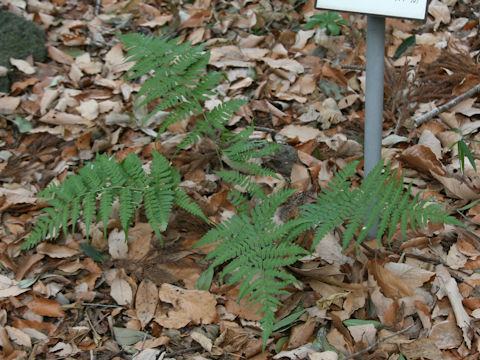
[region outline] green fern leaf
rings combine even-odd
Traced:
[[[73,230],[80,219],[84,222],[88,239],[91,224],[97,220],[102,221],[105,238],[107,234],[107,224],[112,212],[114,201],[119,200],[119,215],[122,228],[127,236],[129,227],[137,210],[143,201],[147,218],[161,241],[161,236],[160,232],[166,229],[174,202],[194,214],[208,220],[195,203],[189,201],[188,196],[178,188],[180,177],[177,171],[171,167],[167,159],[153,151],[153,158],[148,175],[144,170],[142,163],[136,155],[130,154],[120,163],[116,162],[114,158],[99,154],[93,162],[89,163],[76,174],[69,175],[61,185],[52,184],[40,193],[51,198],[46,201],[52,207],[47,207],[28,237],[22,245],[21,249],[30,249],[38,243],[47,239],[57,237],[62,229],[66,237],[69,221]]]
[[[357,246],[362,242],[379,218],[378,238],[379,242],[384,234],[388,229],[387,240],[389,242],[399,222],[402,234],[406,238],[407,228],[409,224],[415,231],[418,225],[426,226],[431,221],[464,226],[460,221],[449,215],[435,204],[426,205],[426,200],[418,203],[418,195],[410,200],[411,188],[404,190],[402,180],[396,180],[396,173],[391,171],[389,165],[383,170],[383,162],[377,165],[369,174],[362,184],[360,189],[350,189],[351,184],[347,179],[352,175],[359,162],[352,162],[339,172],[329,185],[318,197],[316,202],[302,206],[300,210],[300,221],[303,227],[310,225],[316,230],[312,248],[331,231],[340,225],[346,224],[342,240],[344,250],[360,229],[356,242]]]
[[[215,72],[206,73],[205,70],[209,60],[210,53],[204,50],[203,45],[193,46],[187,42],[180,45],[180,38],[169,40],[162,37],[156,38],[139,34],[128,34],[119,36],[127,49],[127,61],[134,62],[134,66],[128,71],[129,79],[136,79],[148,73],[153,75],[143,84],[137,96],[145,96],[138,106],[145,105],[157,99],[161,100],[153,111],[146,116],[144,122],[159,111],[171,111],[159,130],[160,134],[170,125],[174,123],[203,112],[201,102],[207,100],[209,95],[213,95],[213,89],[222,81],[222,75]]]
[[[100,196],[99,205],[99,209],[98,213],[99,217],[102,222],[103,226],[104,237],[107,238],[107,229],[108,221],[110,217],[113,207],[113,203],[118,193],[117,189],[111,187],[107,187],[101,192]]]
[[[274,311],[280,304],[276,296],[287,292],[283,289],[297,280],[281,268],[295,262],[300,257],[307,254],[306,250],[290,242],[289,232],[299,224],[295,220],[280,225],[273,222],[273,216],[278,207],[292,195],[293,190],[285,190],[272,194],[258,204],[248,213],[240,213],[223,222],[205,234],[196,246],[217,242],[216,248],[207,255],[206,259],[213,259],[211,268],[229,261],[223,270],[221,276],[226,278],[227,284],[241,283],[239,299],[248,295],[248,299],[251,304],[262,303],[260,311],[264,314],[261,322],[263,329],[262,337],[265,345],[266,341],[273,330],[275,320]]]

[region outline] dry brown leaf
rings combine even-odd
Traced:
[[[269,53],[269,49],[257,48],[241,48],[240,50],[242,54],[244,54],[248,59],[255,60],[261,60]]]
[[[94,123],[85,119],[79,115],[71,114],[54,110],[50,110],[50,111],[39,119],[39,121],[50,124],[55,125],[83,125],[89,127],[94,126]]]
[[[445,177],[445,171],[443,166],[429,147],[422,145],[413,145],[404,150],[400,156],[399,159],[410,167],[415,169],[418,171],[428,175],[431,173],[434,173]]]
[[[334,328],[327,334],[326,339],[327,339],[329,344],[344,355],[348,355],[350,352],[349,345],[346,341],[343,335],[335,328]]]
[[[466,263],[468,259],[466,256],[459,252],[456,244],[454,244],[450,247],[446,260],[446,265],[450,268],[454,269],[458,269],[463,268]]]
[[[49,56],[55,61],[59,63],[64,64],[70,65],[74,63],[74,58],[71,56],[60,50],[56,47],[52,46],[48,46],[47,48]]]
[[[28,348],[32,348],[31,337],[21,330],[11,326],[5,326],[5,328],[8,334],[9,338],[13,341],[18,345],[27,347]]]
[[[21,101],[21,97],[5,96],[4,97],[0,97],[0,114],[7,115],[8,115],[14,112],[19,105]]]
[[[353,264],[353,260],[342,252],[342,248],[338,239],[333,232],[330,232],[317,244],[312,255],[316,257],[320,258],[328,263],[339,267],[345,264]]]
[[[159,15],[149,21],[147,21],[141,24],[141,26],[153,28],[158,27],[160,27],[172,20],[172,15]]]
[[[257,312],[262,308],[260,303],[253,305],[249,304],[246,297],[245,297],[238,301],[239,288],[236,287],[229,290],[225,295],[227,299],[225,303],[225,308],[228,313],[239,317],[240,318],[251,321],[258,321],[263,318],[263,314]]]
[[[173,309],[162,312],[155,316],[155,321],[162,326],[169,328],[178,329],[182,328],[190,323],[195,324],[210,324],[216,321],[217,318],[215,297],[207,291],[193,290],[186,290],[167,283],[161,285],[159,292],[159,296],[160,300],[173,305]]]
[[[209,64],[216,67],[220,68],[232,66],[235,67],[242,67],[249,68],[255,66],[254,62],[250,61],[241,51],[237,46],[227,45],[229,46],[215,47],[210,50],[210,54]]]
[[[291,59],[274,59],[266,57],[262,59],[268,66],[274,69],[283,69],[291,72],[295,74],[299,74],[304,72],[304,68],[302,64],[301,64],[295,60]]]
[[[448,195],[455,198],[466,200],[475,200],[480,198],[480,193],[471,189],[465,182],[455,178],[444,176],[442,176],[432,172],[432,176],[441,183],[443,184]]]
[[[80,105],[76,107],[76,109],[81,115],[85,119],[90,121],[94,120],[98,117],[99,111],[99,105],[97,101],[93,100],[89,100],[84,102],[83,103],[82,101]]]
[[[309,360],[338,360],[338,355],[336,352],[332,351],[326,351],[322,352],[319,352],[311,353],[307,356],[309,356]]]
[[[129,229],[128,236],[129,240],[128,245],[128,259],[132,261],[139,261],[147,255],[150,250],[150,246],[152,238],[153,230],[150,224],[146,223],[137,223],[134,227]]]
[[[450,23],[451,19],[450,11],[447,5],[444,3],[438,0],[431,0],[428,6],[428,13],[434,17],[435,21],[435,31],[441,23],[448,24]]]
[[[409,283],[406,282],[392,272],[388,270],[383,266],[376,260],[372,260],[374,261],[370,261],[368,265],[370,273],[374,275],[375,278],[383,293],[386,296],[392,299],[399,299],[404,297],[413,295],[413,290]]]
[[[460,140],[461,140],[462,136],[459,134],[455,132],[451,131],[444,131],[436,135],[440,141],[443,148],[448,149],[456,142]],[[453,150],[456,151],[455,147]]]
[[[383,267],[393,273],[404,281],[413,289],[420,287],[426,282],[430,280],[435,274],[434,272],[428,271],[418,267],[403,263],[391,262],[385,264]]]
[[[442,299],[446,295],[454,311],[457,326],[463,331],[463,337],[468,348],[471,348],[471,331],[470,318],[463,307],[462,300],[463,299],[458,289],[457,283],[451,276],[445,266],[441,265],[437,265],[435,269],[436,275],[437,275],[433,284],[433,289],[436,294],[438,299]]]
[[[27,288],[21,288],[18,286],[18,282],[14,280],[12,280],[5,276],[0,274],[0,299],[2,299],[10,297],[14,297],[25,292],[31,290]]]
[[[21,264],[17,269],[15,276],[15,281],[19,281],[29,272],[32,267],[44,258],[44,254],[37,253],[35,254],[30,255],[25,259],[23,260]]]
[[[79,251],[63,245],[57,245],[47,242],[41,242],[36,248],[38,253],[47,255],[52,258],[64,258],[74,256],[79,254]]]
[[[169,337],[165,336],[161,336],[156,338],[150,339],[142,340],[135,344],[133,347],[138,350],[147,349],[151,349],[159,347],[163,345],[167,345],[170,341],[171,340]]]
[[[56,89],[46,89],[42,96],[40,103],[40,111],[41,115],[44,115],[58,97],[60,94],[60,90]]]
[[[403,355],[408,359],[432,359],[430,360],[438,359],[442,359],[442,353],[436,345],[432,339],[425,338],[421,338],[407,343],[403,343],[399,344],[400,349]]]
[[[2,347],[3,351],[2,350],[3,355],[11,355],[14,351],[14,350],[11,344],[6,330],[4,326],[0,326],[0,343]]]
[[[137,317],[141,324],[143,329],[152,319],[155,313],[156,308],[158,303],[158,290],[156,286],[151,280],[145,279],[140,284],[138,287],[135,300],[135,306]]]
[[[0,189],[0,195],[5,197],[7,202],[11,204],[19,204],[23,203],[28,204],[32,204],[36,203],[37,198],[36,193],[32,188],[25,187],[21,185],[16,183],[10,184],[4,184]]]
[[[35,73],[36,72],[35,68],[26,61],[21,59],[18,59],[10,58],[10,63],[14,66],[19,70],[28,75],[31,75]]]
[[[290,176],[291,180],[291,184],[293,188],[298,188],[304,190],[306,190],[311,184],[311,178],[308,169],[303,165],[294,163],[293,165],[292,163],[292,171]]]
[[[430,131],[426,129],[422,133],[418,141],[418,144],[421,145],[427,146],[435,155],[437,159],[441,159],[442,157],[442,145],[439,139]]]
[[[314,92],[316,88],[316,82],[314,77],[306,75],[307,76],[303,76],[299,77],[289,90],[294,93],[302,95],[306,95],[310,94]]]
[[[314,332],[316,325],[317,321],[314,317],[310,317],[307,321],[301,324],[294,326],[291,330],[290,336],[288,342],[287,349],[293,349],[297,348],[302,345],[309,343]]]
[[[91,55],[87,52],[75,58],[75,64],[77,65],[79,69],[88,74],[96,74],[101,72],[102,68],[102,63],[98,62],[92,62],[90,56]]]
[[[131,287],[129,283],[125,279],[121,278],[116,278],[112,281],[110,295],[115,300],[117,304],[122,305],[128,305],[132,304],[133,300],[133,292]]]
[[[125,234],[123,230],[117,229],[113,229],[108,236],[108,240],[109,252],[113,259],[128,259],[128,250],[129,250],[127,242],[125,240]]]
[[[373,344],[376,339],[377,330],[373,324],[365,324],[363,325],[349,326],[348,329],[356,343],[363,343],[369,345]]]
[[[63,310],[61,305],[56,301],[49,299],[38,297],[36,297],[25,305],[36,314],[43,316],[58,317],[63,317],[67,315]]]
[[[301,142],[304,142],[315,139],[321,134],[321,131],[315,128],[308,126],[292,125],[288,125],[283,128],[279,133],[279,134],[291,139],[299,138],[297,139]]]
[[[366,302],[366,291],[353,291],[347,295],[343,304],[343,310],[339,311],[332,311],[332,313],[338,317],[342,321],[350,318],[355,311],[364,307]]]
[[[197,330],[195,330],[190,333],[190,337],[202,346],[206,351],[211,352],[213,347],[213,341],[208,337],[204,334]]]
[[[450,349],[459,347],[463,341],[462,332],[457,326],[455,321],[455,317],[453,313],[451,313],[446,320],[437,323],[433,325],[428,337],[429,339],[433,340],[436,345],[439,349]]]

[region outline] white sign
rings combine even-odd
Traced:
[[[403,18],[425,20],[426,14],[427,0],[316,0],[315,8],[321,9],[360,13],[372,15],[378,15],[388,17],[396,17]]]

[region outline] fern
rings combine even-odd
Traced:
[[[141,160],[134,154],[129,154],[122,162],[117,163],[114,158],[106,155],[99,155],[93,162],[89,163],[75,174],[69,175],[61,185],[51,185],[38,195],[48,198],[47,203],[51,206],[44,209],[45,214],[40,217],[26,240],[22,245],[21,249],[30,249],[38,243],[47,239],[57,237],[62,229],[67,236],[69,221],[73,232],[80,216],[86,227],[87,240],[90,227],[94,220],[102,221],[106,237],[107,223],[112,211],[114,201],[119,199],[119,216],[121,224],[127,238],[129,228],[135,213],[143,202],[148,221],[161,241],[161,234],[167,227],[170,214],[174,204],[209,222],[197,205],[190,201],[188,197],[178,186],[180,178],[175,168],[170,167],[168,160],[158,153],[153,151],[153,159],[148,175],[143,169]]]
[[[208,244],[220,241],[212,252],[207,255],[206,259],[213,259],[210,269],[227,262],[229,262],[222,272],[220,277],[226,277],[227,284],[241,283],[239,295],[239,300],[248,295],[248,300],[250,304],[262,303],[259,312],[264,314],[261,322],[263,329],[262,335],[264,346],[274,327],[274,311],[281,304],[276,296],[288,292],[283,289],[297,280],[281,268],[295,262],[300,257],[308,253],[305,249],[292,243],[291,230],[298,226],[297,222],[293,220],[280,225],[272,221],[275,210],[293,194],[293,190],[284,190],[270,195],[254,207],[248,212],[242,212],[232,217],[205,234],[196,246]]]
[[[207,100],[209,96],[214,94],[213,89],[222,81],[222,75],[217,72],[205,72],[210,56],[209,52],[204,50],[203,45],[193,46],[188,41],[180,45],[180,38],[170,39],[159,37],[145,36],[141,34],[127,34],[118,36],[127,49],[127,61],[136,62],[128,72],[128,79],[135,79],[147,74],[152,74],[142,86],[137,96],[145,96],[138,106],[140,107],[153,101],[159,99],[160,101],[153,111],[148,114],[144,121],[148,120],[151,116],[160,111],[170,111],[160,129],[159,133],[163,132],[170,125],[178,121],[203,113],[202,101]],[[223,114],[219,113],[214,118],[220,125]],[[226,111],[231,112],[238,103],[230,103],[230,107]]]
[[[228,132],[224,134],[226,144],[222,151],[225,162],[233,169],[227,170],[221,170],[214,172],[218,175],[225,181],[235,186],[230,192],[229,199],[238,211],[244,211],[249,207],[247,195],[259,199],[264,199],[266,196],[262,188],[254,180],[254,176],[271,176],[277,179],[277,175],[270,169],[264,167],[255,161],[263,156],[274,153],[280,146],[279,144],[268,142],[262,139],[248,140],[253,133],[254,128],[252,126],[238,133]]]
[[[157,132],[162,133],[170,124],[190,118],[196,120],[192,130],[179,145],[178,150],[185,149],[204,137],[210,137],[216,144],[220,160],[229,167],[214,172],[233,187],[228,198],[237,209],[237,214],[212,229],[203,236],[197,245],[218,243],[205,259],[212,260],[207,273],[212,274],[215,267],[225,264],[220,276],[229,284],[240,283],[239,299],[247,297],[249,304],[261,303],[263,347],[274,329],[275,311],[281,303],[277,296],[287,293],[286,288],[296,281],[294,276],[285,271],[284,267],[292,264],[309,252],[293,242],[301,233],[315,228],[313,248],[330,232],[340,225],[345,225],[342,243],[344,250],[355,237],[357,247],[377,223],[379,240],[386,234],[389,242],[400,222],[401,233],[405,236],[409,224],[414,230],[431,222],[442,222],[463,226],[459,221],[442,210],[440,205],[428,203],[428,199],[419,202],[419,194],[411,199],[411,188],[403,189],[403,179],[396,179],[396,173],[381,163],[363,181],[360,188],[354,188],[348,179],[354,175],[358,162],[352,162],[339,172],[313,203],[302,206],[298,218],[279,224],[273,221],[275,211],[293,194],[293,190],[282,190],[269,195],[254,181],[256,176],[277,176],[273,171],[262,166],[259,160],[263,156],[272,154],[279,148],[279,144],[252,138],[254,126],[235,134],[227,128],[228,120],[246,102],[238,99],[226,101],[210,111],[204,111],[203,102],[207,100],[222,79],[222,73],[205,71],[211,54],[201,45],[196,46],[173,39],[132,34],[119,36],[127,50],[127,61],[135,62],[128,72],[129,80],[147,77],[138,94],[141,99],[138,106],[155,103],[154,109],[143,121],[160,111],[170,112]],[[93,221],[102,221],[105,235],[115,201],[119,202],[119,217],[125,236],[139,206],[143,206],[147,218],[159,239],[167,227],[172,209],[176,205],[209,222],[198,206],[179,188],[180,176],[164,157],[154,151],[149,171],[145,172],[141,160],[131,153],[120,163],[103,154],[58,185],[52,184],[40,193],[50,206],[45,208],[21,249],[28,249],[40,242],[75,230],[77,222],[82,220],[86,227],[87,238]]]
[[[203,137],[208,136],[213,139],[216,138],[216,131],[219,131],[223,133],[227,133],[229,132],[225,125],[235,112],[237,112],[239,108],[245,104],[246,102],[240,99],[234,99],[221,104],[216,107],[198,119],[197,123],[193,129],[178,146],[179,151],[193,144]]]
[[[330,232],[340,225],[346,223],[342,241],[343,250],[347,247],[352,239],[356,236],[357,247],[365,238],[379,219],[378,234],[377,236],[379,243],[384,234],[388,231],[387,238],[389,242],[399,222],[404,238],[409,224],[414,231],[419,226],[425,226],[430,222],[440,222],[462,226],[461,222],[454,217],[447,214],[439,204],[427,204],[429,198],[418,203],[419,193],[411,200],[411,188],[403,189],[403,178],[396,179],[396,172],[392,172],[389,166],[383,169],[383,162],[379,163],[368,175],[362,183],[360,189],[350,189],[351,183],[347,179],[353,175],[358,164],[358,160],[349,164],[337,173],[336,177],[329,184],[329,188],[324,190],[318,197],[315,203],[307,204],[301,207],[299,217],[304,227],[316,228],[312,249]]]

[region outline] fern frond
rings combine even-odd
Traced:
[[[151,74],[151,78],[147,79],[137,95],[144,97],[138,106],[143,106],[159,98],[159,103],[152,112],[148,114],[144,121],[145,122],[157,112],[166,110],[170,112],[158,133],[162,133],[171,124],[202,113],[203,109],[200,103],[207,100],[209,96],[214,94],[213,89],[222,81],[222,74],[215,72],[205,72],[210,56],[209,52],[204,50],[204,45],[193,46],[188,42],[181,44],[180,38],[170,40],[163,37],[154,37],[137,34],[128,34],[118,36],[127,49],[127,61],[136,63],[127,71],[128,79],[135,79],[147,74]]]
[[[105,237],[107,230],[107,224],[112,212],[114,201],[119,200],[119,214],[121,225],[126,235],[135,214],[143,201],[147,218],[161,241],[161,236],[160,232],[166,229],[173,205],[176,204],[207,221],[208,220],[195,203],[191,202],[186,194],[178,188],[180,177],[178,173],[161,154],[154,152],[149,174],[144,171],[141,160],[135,154],[129,154],[122,162],[117,163],[114,158],[103,155],[98,155],[93,162],[89,163],[76,174],[69,175],[61,185],[51,185],[40,194],[51,197],[45,201],[51,206],[43,209],[44,213],[39,219],[21,248],[28,249],[47,239],[57,237],[62,229],[66,237],[69,223],[74,230],[78,219],[85,223],[88,240],[91,223],[97,220],[102,221]]]
[[[198,119],[197,123],[194,128],[182,141],[179,145],[177,149],[184,149],[198,141],[201,138],[205,136],[210,136],[211,138],[215,138],[215,130],[226,132],[228,131],[225,126],[233,115],[242,106],[246,103],[244,100],[238,99],[234,99],[221,104],[206,113],[203,118]]]
[[[248,299],[251,304],[261,303],[263,316],[261,322],[263,329],[262,337],[265,344],[274,327],[274,312],[280,303],[276,296],[286,292],[285,288],[297,280],[281,268],[296,262],[301,256],[308,254],[306,250],[288,241],[288,232],[298,225],[294,220],[281,225],[276,224],[273,220],[273,216],[279,205],[286,201],[292,194],[293,190],[285,190],[272,194],[254,207],[250,212],[243,212],[228,219],[205,234],[196,246],[217,242],[216,248],[207,255],[207,259],[214,259],[210,268],[229,262],[220,275],[226,278],[227,285],[241,282],[239,295],[240,299],[248,294]]]
[[[210,221],[205,215],[202,211],[200,207],[194,202],[192,202],[190,198],[188,196],[184,191],[180,189],[176,189],[174,195],[174,203],[181,208],[190,213],[203,219],[205,222],[210,223]]]
[[[378,234],[377,236],[379,243],[384,235],[388,230],[387,241],[389,242],[399,222],[404,238],[409,224],[414,231],[419,226],[426,226],[429,221],[464,226],[461,222],[454,217],[449,215],[437,204],[427,204],[428,199],[418,203],[418,195],[411,200],[411,188],[403,190],[403,179],[396,180],[396,172],[392,172],[388,165],[384,170],[382,162],[375,167],[363,181],[360,189],[350,189],[351,184],[347,179],[352,176],[359,161],[348,164],[329,184],[329,188],[322,191],[315,203],[307,204],[301,207],[299,220],[303,227],[310,225],[316,229],[312,248],[316,246],[328,233],[340,225],[345,224],[345,230],[342,240],[343,250],[347,247],[352,239],[356,236],[357,247],[365,238],[379,220]]]
[[[265,198],[265,194],[261,186],[254,182],[251,176],[245,175],[237,171],[233,170],[223,170],[219,171],[215,171],[215,173],[228,183],[232,184],[239,187],[238,191],[245,192],[256,198],[262,199]]]

